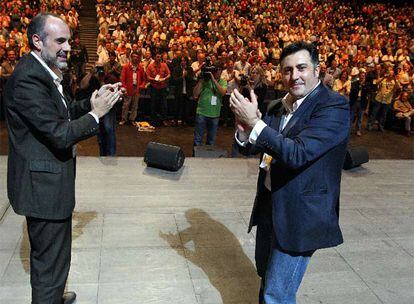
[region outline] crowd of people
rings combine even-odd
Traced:
[[[296,294],[311,258],[317,250],[339,246],[343,241],[339,220],[339,206],[341,174],[352,124],[356,122],[356,132],[360,137],[364,112],[368,112],[367,130],[384,130],[391,107],[407,134],[411,135],[414,112],[412,104],[414,43],[413,38],[413,6],[398,8],[377,3],[357,7],[337,1],[274,1],[244,0],[211,2],[202,0],[159,2],[146,1],[121,3],[98,0],[99,34],[98,62],[92,70],[84,74],[88,55],[77,37],[70,46],[71,34],[80,25],[73,3],[40,2],[38,12],[53,11],[34,16],[37,11],[17,0],[2,5],[1,18],[2,63],[1,78],[7,82],[4,93],[9,141],[8,168],[8,197],[15,212],[26,217],[30,246],[30,272],[33,303],[76,303],[76,292],[64,292],[71,262],[72,216],[75,205],[76,143],[98,134],[101,155],[116,155],[115,125],[117,121],[114,107],[123,96],[120,125],[136,122],[140,98],[145,90],[151,100],[151,122],[167,125],[172,112],[175,124],[189,123],[194,114],[194,146],[202,145],[204,133],[207,133],[207,145],[214,145],[220,117],[231,123],[230,107],[235,117],[235,149],[245,156],[261,154],[256,194],[248,232],[256,225],[255,263],[261,280],[258,303],[296,303]],[[175,106],[171,112],[166,97],[174,93]],[[29,46],[30,55],[24,57],[15,66],[25,47]],[[22,16],[31,20],[26,28]],[[23,34],[27,29],[28,37],[26,42]],[[282,100],[265,101],[284,96]],[[76,98],[70,99],[68,91]],[[227,104],[227,111],[220,108]]]
[[[367,130],[372,130],[374,124],[378,124],[378,130],[383,131],[389,112],[394,113],[393,117],[409,119],[409,114],[400,115],[401,108],[392,106],[404,90],[412,99],[414,42],[413,37],[413,6],[397,7],[385,4],[374,4],[354,5],[340,1],[299,1],[294,3],[286,1],[205,1],[201,0],[160,2],[145,1],[123,3],[104,0],[98,2],[97,8],[99,32],[98,39],[99,62],[104,63],[110,51],[115,51],[117,62],[127,61],[132,52],[138,53],[142,61],[141,65],[145,72],[150,63],[159,55],[170,70],[171,77],[165,87],[178,87],[181,91],[182,72],[191,65],[193,77],[184,77],[187,87],[195,88],[204,67],[211,66],[222,71],[220,78],[227,83],[227,92],[223,95],[221,117],[226,122],[228,118],[227,98],[234,87],[243,90],[243,86],[252,86],[257,94],[261,112],[266,110],[266,99],[283,96],[285,92],[280,80],[279,61],[282,48],[297,40],[305,40],[317,45],[320,53],[321,79],[325,85],[349,98],[356,135],[362,135],[362,119],[367,115]],[[161,118],[165,120],[166,112],[172,113],[176,123],[191,121],[191,115],[197,116],[201,110],[191,103],[194,96],[187,88],[185,102],[180,91],[172,93],[179,101],[166,110],[165,92],[156,95],[162,99]],[[153,83],[147,81],[141,88],[153,88]],[[406,128],[408,136],[412,129]]]
[[[284,96],[279,61],[282,48],[295,41],[302,40],[313,43],[318,47],[321,70],[320,79],[325,85],[347,97],[351,105],[351,116],[357,136],[363,135],[363,121],[367,131],[377,128],[381,131],[389,125],[401,125],[408,136],[413,132],[414,38],[414,5],[401,6],[379,3],[358,4],[338,0],[322,1],[318,0],[289,2],[284,0],[233,0],[211,1],[203,0],[155,2],[149,0],[130,2],[98,0],[96,7],[98,23],[97,27],[98,61],[89,73],[85,73],[85,66],[89,59],[86,49],[77,37],[79,0],[49,1],[13,0],[0,5],[0,38],[1,78],[7,79],[17,61],[28,49],[25,32],[28,22],[38,11],[50,11],[62,17],[75,33],[70,60],[71,72],[68,77],[71,83],[66,85],[73,95],[91,93],[90,79],[99,84],[121,81],[128,90],[118,114],[113,111],[105,124],[106,141],[115,141],[115,125],[135,124],[139,113],[140,96],[150,97],[150,123],[156,126],[167,125],[196,124],[194,145],[202,144],[198,139],[207,131],[210,144],[214,144],[219,120],[228,125],[233,125],[233,116],[228,106],[230,93],[236,88],[242,91],[252,86],[258,98],[260,111],[265,113],[268,100]],[[402,100],[407,93],[408,97],[404,107],[399,106]]]
[[[2,93],[6,82],[14,70],[19,59],[24,55],[29,53],[30,49],[26,32],[29,24],[33,17],[42,12],[48,12],[53,13],[59,16],[69,25],[72,32],[76,34],[79,29],[79,10],[81,6],[80,0],[66,0],[62,1],[52,0],[9,0],[0,2],[0,101],[2,100]],[[3,103],[1,102],[0,117],[4,119]]]

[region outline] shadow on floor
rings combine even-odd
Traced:
[[[226,226],[210,217],[206,212],[200,209],[188,209],[185,214],[186,219],[190,227],[183,230],[179,231],[177,235],[160,233],[160,237],[164,239],[181,255],[194,265],[189,264],[191,274],[193,281],[197,281],[195,285],[201,284],[201,289],[195,288],[202,294],[197,294],[198,297],[208,296],[211,300],[211,295],[206,295],[207,292],[211,292],[210,287],[202,282],[204,276],[197,275],[197,270],[193,265],[200,268],[208,278],[209,282],[219,293],[223,304],[244,303],[253,303],[257,302],[259,282],[255,267],[244,251],[239,241],[234,235]],[[184,246],[184,251],[176,246],[178,236]]]

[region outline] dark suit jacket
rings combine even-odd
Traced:
[[[176,96],[178,96],[182,95],[183,87],[183,69],[180,64],[181,63],[177,63],[174,67],[173,69],[172,76],[172,82],[175,87],[174,91]],[[191,97],[193,94],[194,80],[193,82],[194,74],[193,70],[190,65],[186,67],[187,75],[185,78],[186,82],[186,88],[187,96]]]
[[[304,252],[337,245],[343,242],[342,236],[338,222],[339,214],[339,203],[341,172],[346,151],[349,131],[349,102],[344,97],[320,84],[304,101],[292,117],[283,131],[279,133],[279,127],[283,110],[283,106],[280,100],[274,101],[264,120],[267,125],[260,134],[254,146],[249,144],[246,148],[240,151],[245,154],[261,152],[265,152],[273,157],[271,165],[271,185],[272,219],[275,235],[282,249],[295,252]],[[264,203],[260,198],[265,189],[264,183],[266,172],[260,169],[257,187],[257,193],[250,222],[249,231],[253,225],[257,225],[259,206]]]
[[[75,202],[75,160],[72,153],[72,148],[75,143],[96,134],[99,126],[91,114],[86,114],[90,109],[90,100],[73,101],[66,99],[68,110],[62,102],[62,97],[46,69],[31,55],[27,55],[20,60],[5,88],[6,115],[9,139],[8,170],[8,197],[15,212],[22,215],[48,219],[64,219],[70,216],[74,208]]]
[[[360,102],[361,104],[362,109],[366,109],[365,108],[367,104],[367,100],[368,86],[366,81],[365,85],[361,85],[361,82],[358,80],[351,82],[351,86],[349,98],[350,106],[351,106],[357,102]],[[361,91],[361,96],[358,96],[359,92],[360,89]]]

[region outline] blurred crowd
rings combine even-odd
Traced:
[[[52,11],[66,20],[75,33],[70,61],[71,65],[68,88],[73,95],[85,94],[101,84],[121,81],[128,91],[118,115],[114,114],[110,124],[136,124],[143,112],[140,105],[145,98],[150,104],[147,114],[152,125],[171,125],[202,124],[201,135],[205,130],[215,136],[219,122],[229,125],[233,124],[232,114],[228,106],[229,95],[235,88],[241,91],[253,88],[258,97],[260,111],[266,111],[266,101],[285,96],[279,69],[279,60],[282,48],[294,41],[303,40],[317,44],[320,55],[320,79],[327,86],[349,98],[355,133],[360,136],[367,130],[398,126],[408,135],[412,134],[414,117],[413,102],[414,72],[414,4],[400,5],[333,0],[300,0],[296,1],[276,0],[211,0],[127,1],[97,0],[97,61],[87,74],[85,67],[89,59],[86,49],[81,43],[76,33],[79,26],[78,11],[81,7],[79,0],[50,1],[13,0],[0,4],[0,42],[1,78],[7,79],[20,56],[28,51],[25,29],[32,16],[41,11]]]
[[[105,64],[109,59],[108,53],[115,52],[115,61],[123,65],[129,63],[132,52],[138,56],[145,76],[149,65],[160,55],[161,61],[167,65],[171,75],[165,85],[169,94],[182,101],[182,75],[186,74],[186,102],[178,102],[171,111],[162,107],[162,118],[166,112],[172,112],[176,123],[191,121],[197,106],[191,103],[194,96],[190,91],[197,83],[204,68],[211,66],[221,71],[219,78],[227,83],[227,91],[222,101],[221,117],[224,123],[231,123],[231,114],[228,110],[228,96],[234,88],[242,90],[247,86],[252,86],[258,96],[261,110],[265,112],[266,100],[283,96],[285,92],[280,80],[279,59],[282,48],[293,41],[304,40],[318,45],[321,65],[321,82],[348,97],[350,101],[357,135],[362,135],[361,127],[363,118],[367,115],[367,131],[377,126],[381,132],[389,119],[393,123],[403,117],[411,117],[412,112],[411,103],[404,102],[406,112],[401,115],[402,107],[394,106],[396,100],[401,100],[401,92],[408,92],[408,101],[412,100],[414,45],[414,5],[398,6],[377,3],[359,4],[335,0],[325,1],[273,1],[243,0],[211,1],[200,0],[184,1],[175,0],[163,2],[145,1],[123,3],[116,1],[98,0],[97,8],[98,22],[98,46],[99,64]],[[152,88],[151,81],[143,79],[140,88]],[[411,132],[405,122],[407,136]]]

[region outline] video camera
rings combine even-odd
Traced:
[[[102,65],[97,65],[96,68],[96,72],[99,74],[103,74],[105,73],[104,68]]]
[[[247,75],[243,74],[241,75],[240,76],[240,85],[241,87],[249,85],[248,84],[249,77]]]
[[[213,65],[212,65],[210,57],[206,57],[204,66],[202,67],[201,72],[201,76],[204,80],[208,80],[211,79],[211,73],[213,73],[217,70],[215,66]]]

